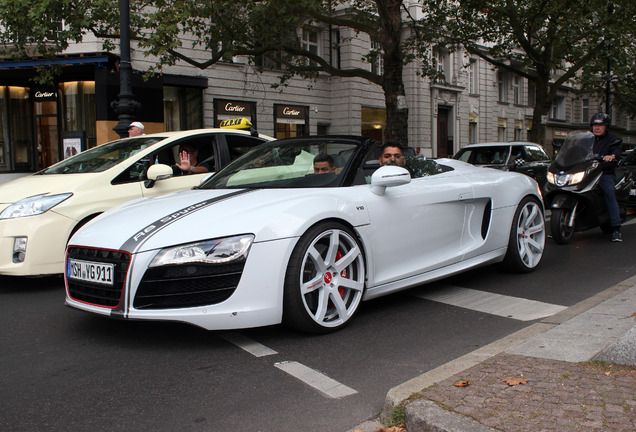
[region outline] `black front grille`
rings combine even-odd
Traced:
[[[82,302],[110,308],[115,308],[120,304],[127,272],[130,264],[130,255],[124,252],[100,249],[96,249],[81,247],[71,247],[68,251],[67,258],[99,263],[108,263],[115,264],[114,279],[113,285],[111,286],[73,279],[67,278],[67,284],[69,296],[73,299]]]
[[[239,283],[243,270],[245,261],[228,264],[196,264],[164,266],[155,268],[149,268],[144,275],[136,293],[133,305],[135,309],[155,309],[184,308],[217,304],[226,300],[233,294]]]

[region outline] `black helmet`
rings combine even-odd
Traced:
[[[605,125],[609,127],[610,123],[610,117],[608,114],[602,113],[598,113],[594,115],[593,115],[590,120],[590,128],[595,124],[600,124]]]

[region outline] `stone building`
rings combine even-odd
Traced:
[[[345,134],[364,135],[380,140],[385,123],[384,96],[379,86],[359,78],[344,78],[322,75],[315,81],[292,79],[288,86],[275,88],[279,75],[275,69],[259,73],[246,59],[238,58],[201,70],[183,63],[165,67],[161,73],[144,78],[144,73],[157,62],[133,45],[131,55],[134,72],[133,91],[141,106],[136,118],[146,125],[146,133],[217,126],[225,118],[248,117],[262,133],[280,138],[318,134]],[[117,123],[117,117],[111,106],[119,91],[118,52],[102,52],[102,42],[87,35],[83,42],[73,45],[55,60],[0,61],[0,175],[34,172],[62,159],[65,140],[80,139],[84,149],[118,138],[113,128]],[[445,73],[447,83],[435,83],[419,75],[416,61],[406,66],[404,76],[409,117],[409,144],[421,154],[431,157],[450,157],[462,146],[476,142],[525,140],[532,120],[533,89],[525,79],[505,71],[498,71],[479,58],[434,47],[431,52],[437,68]],[[313,27],[303,30],[303,41],[305,45],[342,66],[360,66],[381,71],[382,64],[363,63],[362,58],[373,42],[347,28],[318,29]],[[545,121],[547,127],[546,144],[562,140],[569,131],[587,127],[588,118],[603,107],[597,101],[565,89]],[[37,86],[32,80],[41,64],[62,64],[62,72],[52,86]],[[636,143],[636,121],[619,114],[614,117],[615,130],[628,146]],[[335,36],[344,41],[337,53],[329,48]],[[204,60],[207,54],[193,50],[189,54]]]

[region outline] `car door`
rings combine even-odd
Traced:
[[[144,161],[139,162],[149,167],[153,163],[162,163],[172,167],[174,175],[170,178],[162,179],[142,188],[143,196],[154,196],[189,189],[200,184],[202,180],[218,169],[217,164],[218,159],[217,143],[219,134],[198,134],[180,139],[172,142],[153,153]],[[180,163],[179,156],[180,148],[185,145],[189,146],[197,151],[197,163],[208,162],[211,171],[203,173],[196,173],[182,172],[176,165]],[[139,176],[145,180],[145,171]]]
[[[510,171],[515,171],[526,175],[533,178],[542,186],[546,181],[547,171],[550,164],[550,160],[547,154],[540,147],[521,145],[513,145],[511,150],[510,167]]]
[[[266,142],[267,140],[261,137],[243,134],[230,133],[218,134],[217,143],[218,161],[222,164],[216,169],[219,169],[256,147]]]
[[[467,212],[466,207],[472,196],[472,187],[462,176],[451,170],[434,175],[414,179],[407,185],[387,188],[383,196],[376,195],[369,191],[367,206],[372,228],[373,244],[372,251],[374,264],[372,269],[374,286],[389,283],[455,263],[461,260],[463,253],[460,248],[463,229]]]
[[[617,190],[623,190],[623,188],[628,188],[628,194],[626,198],[617,193],[617,197],[621,200],[625,199],[627,200],[626,204],[632,206],[636,205],[636,152],[632,152],[626,156],[620,161],[616,170]]]

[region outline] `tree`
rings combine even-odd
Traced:
[[[95,27],[97,22],[112,20],[116,23],[119,16],[116,1],[108,0],[79,1],[61,0],[0,0],[0,26],[2,30],[0,34],[0,57],[12,59],[19,59],[36,57],[48,59],[52,59],[67,48],[71,42],[80,42],[88,29]],[[60,68],[54,66],[47,68],[41,68],[38,78],[41,82],[47,82]]]
[[[530,140],[543,143],[545,136],[545,128],[541,123],[541,117],[547,115],[560,90],[566,85],[572,86],[582,75],[585,66],[592,64],[599,55],[603,56],[604,41],[610,39],[614,41],[617,53],[629,47],[619,45],[626,43],[633,44],[633,39],[618,37],[629,33],[634,24],[633,2],[629,0],[613,1],[615,17],[608,15],[608,4],[606,0],[496,0],[492,1],[474,0],[460,1],[423,1],[423,7],[429,11],[432,22],[444,22],[445,33],[437,41],[442,44],[463,46],[468,52],[484,59],[499,69],[507,70],[524,77],[534,84],[536,92]]]
[[[596,94],[599,100],[604,102],[606,113],[611,114],[613,106],[632,117],[636,116],[636,101],[633,96],[636,92],[636,47],[634,43],[634,18],[636,14],[636,4],[626,4],[620,10],[628,19],[615,15],[614,4],[609,3],[607,14],[621,20],[625,27],[620,31],[608,36],[604,39],[602,48],[590,63],[586,64],[583,68],[580,81],[582,91],[588,94]],[[610,99],[609,108],[607,101],[608,97]],[[632,6],[631,12],[627,6]]]
[[[420,47],[429,37],[410,14],[405,1],[397,0],[219,0],[207,2],[195,0],[131,0],[131,35],[148,54],[156,56],[160,60],[153,70],[182,61],[202,69],[210,67],[220,61],[229,61],[236,56],[246,56],[254,60],[266,58],[279,65],[280,83],[285,84],[293,75],[313,80],[323,73],[346,78],[362,78],[380,86],[384,92],[387,116],[386,138],[408,144],[408,111],[403,80],[403,66],[417,59],[421,61],[423,75],[431,72],[426,51]],[[113,48],[112,40],[118,36],[118,14],[115,0],[0,0],[0,24],[7,30],[0,41],[14,48],[6,53],[15,56],[53,56],[67,47],[69,41],[79,41],[87,30],[105,40],[107,48]],[[309,26],[320,28],[340,27],[349,29],[357,36],[363,35],[374,43],[363,57],[367,67],[345,67],[329,59],[327,52],[342,47],[348,40],[333,40],[329,48],[320,53],[303,43],[301,28]],[[372,71],[371,65],[382,59],[383,73]],[[197,58],[183,48],[198,49]],[[66,27],[61,32],[58,25],[63,19]],[[25,42],[29,43],[33,49],[24,50]]]
[[[157,0],[151,3],[157,8],[154,12],[136,14],[143,18],[137,22],[139,29],[151,29],[153,23],[161,23],[151,32],[140,31],[141,45],[160,58],[161,64],[171,64],[178,59],[200,68],[208,67],[221,59],[228,60],[237,55],[247,56],[255,60],[267,59],[280,69],[280,81],[283,85],[294,76],[315,80],[321,74],[350,78],[358,77],[380,86],[384,92],[387,117],[386,140],[395,140],[408,145],[408,111],[403,80],[404,65],[416,60],[418,51],[425,54],[421,58],[423,75],[427,73],[428,58],[424,50],[415,48],[427,40],[427,33],[408,31],[416,28],[416,20],[410,16],[405,2],[398,0],[270,0],[266,1],[248,0],[222,0],[203,5],[196,1],[173,1]],[[345,67],[330,59],[328,53],[338,49],[346,43],[347,39],[331,40],[331,46],[319,53],[304,43],[301,28],[348,28],[357,36],[363,35],[373,43],[363,58],[366,63],[365,67]],[[198,61],[182,54],[179,35],[184,32],[197,35],[199,46],[209,51],[209,58]],[[370,66],[381,59],[384,67],[382,73],[374,71]],[[263,71],[263,62],[257,62]]]

